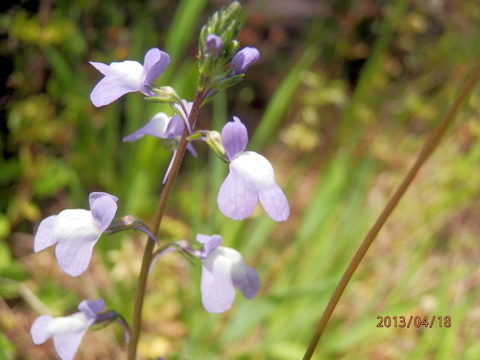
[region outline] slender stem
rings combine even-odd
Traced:
[[[425,144],[414,163],[406,175],[402,182],[389,201],[366,236],[352,259],[335,290],[318,324],[315,332],[304,356],[302,360],[310,360],[327,324],[345,289],[364,256],[386,221],[397,205],[420,169],[437,147],[446,131],[455,118],[460,107],[473,90],[474,87],[480,77],[480,63],[478,63],[468,77],[466,83],[442,122]]]
[[[155,242],[150,236],[145,247],[137,286],[134,309],[132,331],[128,348],[128,360],[136,360],[137,347],[141,329],[143,304],[144,300],[149,269],[155,244]],[[187,129],[185,128],[178,148],[176,152],[170,172],[162,191],[154,218],[151,227],[152,232],[158,237],[158,232],[164,213],[168,198],[170,194],[181,165],[186,149],[188,142],[186,138],[189,134]],[[196,93],[188,121],[192,129],[196,121],[201,104],[203,100],[203,92],[200,91]]]

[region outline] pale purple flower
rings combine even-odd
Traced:
[[[43,315],[37,318],[33,323],[30,330],[33,342],[37,345],[42,344],[50,338],[53,337],[54,346],[59,357],[63,360],[72,360],[74,357],[83,338],[89,327],[93,325],[97,319],[98,313],[104,310],[105,306],[105,302],[101,299],[96,301],[90,300],[85,300],[80,303],[78,307],[80,311],[69,316],[54,318],[49,315]]]
[[[235,54],[232,60],[231,65],[234,69],[233,75],[244,74],[250,65],[254,64],[258,60],[260,56],[259,52],[256,48],[250,47],[246,47],[241,50]]]
[[[146,86],[152,86],[152,82],[163,73],[170,63],[170,58],[168,54],[156,48],[152,48],[146,53],[143,66],[139,62],[129,60],[121,62],[113,62],[109,65],[97,62],[89,62],[93,66],[105,76],[95,87],[90,96],[92,102],[97,108],[111,103],[127,93],[138,91],[148,96],[154,95]]]
[[[164,183],[170,171],[178,146],[181,137],[185,127],[185,120],[177,114],[170,118],[165,113],[157,113],[145,126],[133,133],[123,138],[123,142],[130,142],[140,140],[144,135],[149,135],[166,140],[166,147],[170,147],[174,153],[171,161],[168,167],[164,180]],[[184,105],[187,111],[186,115],[179,106],[179,110],[188,120],[188,114],[190,111],[193,103],[184,102]],[[190,142],[186,147],[195,158],[198,155]]]
[[[210,236],[199,234],[196,239],[204,245],[203,249],[195,252],[202,262],[201,290],[203,307],[209,312],[216,313],[223,312],[231,308],[236,295],[236,288],[239,288],[243,295],[248,299],[252,299],[258,291],[260,283],[259,278],[255,270],[245,264],[240,253],[234,249],[220,246],[223,241],[220,235],[214,235]]]
[[[206,43],[204,48],[204,52],[207,54],[211,54],[212,55],[214,59],[219,59],[218,58],[223,47],[223,43],[222,38],[214,34],[208,34],[206,38]]]
[[[38,252],[52,245],[57,244],[55,251],[57,259],[61,268],[67,273],[72,276],[77,276],[83,273],[88,267],[92,254],[93,248],[100,236],[110,225],[115,215],[117,208],[116,201],[118,200],[115,196],[102,192],[93,192],[89,197],[90,211],[82,209],[70,209],[64,210],[57,215],[51,216],[43,220],[40,224],[34,239],[34,251]]]
[[[202,273],[201,284],[202,302],[205,309],[210,312],[215,313],[220,313],[230,309],[234,301],[236,294],[236,288],[239,288],[242,293],[247,299],[251,299],[257,294],[260,284],[259,278],[255,270],[245,264],[240,253],[234,249],[220,246],[223,241],[222,237],[218,235],[206,236],[208,235],[198,234],[196,240],[203,244],[202,249],[198,250],[193,248],[187,240],[180,240],[172,243],[155,256],[150,268],[150,273],[161,257],[167,253],[175,251],[180,251],[185,256],[189,257],[193,256],[199,259],[202,263]]]
[[[259,201],[269,216],[276,221],[285,221],[289,216],[289,207],[287,199],[283,192],[276,183],[273,168],[268,160],[260,154],[250,151],[244,151],[248,141],[247,129],[238,118],[234,116],[234,121],[226,123],[222,131],[222,143],[229,161],[229,174],[221,186],[217,199],[220,211],[226,216],[236,220],[242,220],[251,215]]]

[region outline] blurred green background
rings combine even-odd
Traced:
[[[206,313],[201,306],[199,284],[200,266],[193,267],[176,253],[165,256],[151,275],[144,313],[144,330],[139,347],[140,358],[197,359],[301,359],[322,311],[355,250],[412,163],[422,144],[442,119],[472,67],[480,58],[480,8],[476,0],[436,1],[378,1],[244,0],[246,22],[240,37],[241,45],[258,47],[262,59],[248,70],[245,80],[202,109],[198,127],[220,129],[234,114],[247,124],[251,140],[248,149],[263,153],[273,164],[278,182],[288,195],[292,212],[288,222],[276,224],[259,208],[251,219],[241,222],[226,219],[216,208],[216,195],[228,169],[204,144],[195,144],[200,158],[187,157],[171,198],[162,227],[161,240],[193,239],[197,233],[222,234],[226,246],[235,247],[260,274],[262,290],[252,301],[238,296],[231,311],[218,315]],[[2,76],[0,150],[0,359],[57,359],[51,340],[39,347],[32,344],[28,330],[36,316],[50,311],[55,316],[71,314],[82,299],[103,297],[110,307],[131,318],[135,285],[145,238],[135,232],[100,238],[89,271],[74,279],[59,270],[52,248],[33,255],[33,236],[41,219],[67,208],[87,208],[90,191],[105,191],[120,197],[118,215],[132,214],[149,221],[155,210],[164,173],[171,155],[158,139],[146,138],[134,143],[120,143],[120,139],[145,124],[154,113],[170,109],[145,102],[140,94],[130,94],[108,107],[95,109],[88,95],[101,76],[87,61],[111,62],[132,59],[142,62],[146,50],[155,46],[170,53],[173,63],[156,84],[172,85],[183,98],[192,100],[196,75],[196,42],[200,28],[223,1],[187,0],[178,1],[50,0],[4,1],[0,4],[0,56]],[[480,247],[479,92],[476,91],[373,245],[344,294],[319,345],[314,359],[480,359]],[[122,359],[127,354],[119,326],[112,326],[86,335],[75,359]],[[378,316],[451,316],[452,327],[412,328],[377,328]]]

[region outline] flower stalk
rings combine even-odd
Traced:
[[[142,313],[147,281],[150,267],[153,257],[153,252],[155,245],[155,240],[149,237],[145,247],[136,292],[132,328],[128,350],[128,360],[135,360],[142,322]],[[155,236],[158,238],[158,232],[165,210],[168,199],[171,192],[181,165],[188,144],[187,137],[190,135],[187,128],[185,128],[173,161],[171,169],[161,193],[156,212],[150,228]],[[191,127],[193,127],[197,119],[200,107],[203,101],[204,95],[203,91],[197,91],[188,120]]]
[[[469,75],[463,88],[449,110],[445,117],[436,130],[427,141],[417,157],[416,160],[391,198],[364,239],[345,271],[332,296],[318,324],[314,334],[304,355],[303,360],[310,360],[331,316],[341,297],[345,289],[366,253],[387,220],[413,181],[415,177],[423,165],[437,148],[451,123],[453,122],[461,106],[470,95],[474,88],[480,78],[480,63],[477,64]]]

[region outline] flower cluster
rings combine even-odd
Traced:
[[[137,141],[148,135],[162,139],[165,148],[174,152],[163,181],[168,180],[175,161],[181,161],[186,149],[197,158],[197,153],[191,142],[196,139],[204,140],[229,167],[229,172],[219,190],[217,200],[219,210],[226,216],[235,220],[243,220],[252,215],[259,202],[270,218],[278,222],[287,220],[290,212],[287,198],[276,182],[273,167],[267,159],[258,153],[246,150],[249,138],[246,127],[237,116],[226,123],[220,133],[212,130],[195,130],[198,109],[220,91],[241,81],[249,67],[259,59],[258,49],[247,47],[239,50],[239,44],[235,37],[238,33],[239,5],[235,3],[224,11],[220,17],[212,17],[202,30],[199,47],[199,84],[194,103],[181,99],[170,86],[157,86],[153,83],[166,69],[171,61],[169,55],[157,48],[150,49],[145,55],[143,65],[136,61],[128,60],[109,64],[90,62],[104,76],[94,88],[90,95],[93,105],[99,107],[109,104],[130,92],[141,92],[148,101],[168,103],[175,113],[172,117],[164,113],[158,113],[140,129],[124,137],[123,142]],[[193,258],[202,263],[201,290],[203,307],[209,312],[220,313],[232,308],[237,288],[247,299],[251,299],[259,292],[260,282],[259,277],[253,268],[245,264],[241,254],[235,249],[221,246],[224,239],[219,235],[197,235],[196,239],[202,246],[198,250],[185,239],[163,245],[157,240],[144,221],[127,214],[114,223],[118,198],[105,192],[92,192],[89,197],[90,210],[78,209],[69,209],[48,217],[41,222],[34,239],[34,251],[37,252],[56,244],[55,253],[60,267],[74,278],[86,271],[91,260],[93,248],[102,234],[132,229],[142,231],[155,241],[157,247],[151,269],[165,253],[175,250],[188,257]],[[68,317],[54,318],[48,315],[41,315],[30,328],[34,344],[40,344],[52,337],[58,354],[64,360],[73,358],[84,335],[89,327],[100,322],[110,321],[118,315],[113,311],[102,312],[106,304],[102,301],[85,300],[78,307],[80,311]]]

